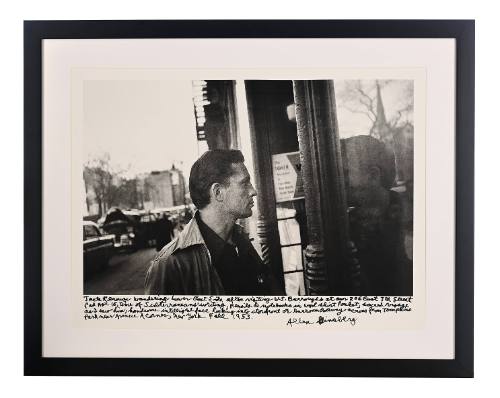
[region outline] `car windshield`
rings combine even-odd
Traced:
[[[103,226],[104,231],[109,234],[117,234],[126,233],[127,231],[127,227],[132,227],[132,225],[126,222],[122,221],[114,221]]]

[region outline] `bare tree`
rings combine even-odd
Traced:
[[[124,178],[119,180],[119,184],[117,187],[117,193],[113,205],[115,205],[127,208],[138,208],[142,206],[140,206],[139,197],[138,186],[137,178],[127,179]]]
[[[371,124],[368,134],[385,141],[389,141],[394,130],[408,123],[412,124],[413,114],[413,81],[399,81],[401,88],[398,93],[397,98],[393,98],[396,108],[390,110],[391,117],[387,118],[387,109],[383,101],[384,91],[396,82],[395,80],[349,80],[344,82],[343,88],[336,96],[338,106],[343,108],[354,114],[359,114],[363,115],[370,120]]]
[[[397,180],[407,180],[412,178],[413,172],[413,122],[414,92],[413,81],[409,80],[345,80],[341,86],[342,88],[336,95],[338,106],[354,114],[361,114],[371,122],[368,134],[383,141],[395,154],[397,170]]]
[[[97,202],[98,208],[99,216],[103,215],[111,206],[116,205],[119,197],[121,193],[119,188],[122,171],[117,170],[112,167],[109,153],[104,153],[93,158],[84,165],[83,175],[86,189],[87,201],[89,203],[89,196],[93,195],[93,199]]]

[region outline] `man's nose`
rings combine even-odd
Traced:
[[[252,197],[257,196],[257,192],[253,186],[254,185],[251,185],[250,192],[250,196]]]

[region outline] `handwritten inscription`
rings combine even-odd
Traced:
[[[84,320],[111,319],[179,319],[184,320],[201,319],[224,320],[239,320],[246,321],[263,317],[280,315],[284,316],[286,326],[319,326],[327,324],[344,324],[352,326],[356,326],[359,322],[360,317],[382,314],[394,314],[412,311],[412,297],[366,296],[318,296],[314,297],[234,296],[225,297],[221,296],[84,296]]]

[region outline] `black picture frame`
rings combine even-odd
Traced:
[[[24,28],[24,230],[24,374],[29,375],[200,376],[357,376],[386,377],[473,377],[473,371],[474,231],[474,35],[474,20],[303,20],[150,21],[24,21]],[[453,38],[456,42],[456,157],[455,306],[455,358],[451,360],[323,359],[216,359],[182,358],[169,359],[129,358],[46,358],[42,356],[42,135],[42,40],[47,39],[105,39],[119,38]]]

